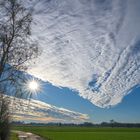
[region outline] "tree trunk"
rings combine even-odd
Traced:
[[[5,96],[4,98],[2,94],[0,97],[0,140],[9,140],[10,129],[9,116],[8,102]]]

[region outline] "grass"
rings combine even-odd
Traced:
[[[19,140],[17,134],[13,133],[11,133],[11,137],[10,140]]]
[[[47,139],[49,138],[51,140],[94,140],[92,139],[97,140],[140,140],[140,128],[101,128],[83,127],[48,127],[30,126],[17,126],[19,127],[14,127],[14,129],[19,130],[31,132],[39,135]]]

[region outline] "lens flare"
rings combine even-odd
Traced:
[[[27,81],[26,84],[26,88],[25,88],[27,92],[29,92],[35,94],[39,93],[41,90],[41,86],[39,81],[35,79],[31,79]]]
[[[33,80],[34,81],[29,81],[28,86],[31,91],[37,91],[39,88],[39,83],[38,85],[37,81]]]

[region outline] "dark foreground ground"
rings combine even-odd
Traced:
[[[64,126],[59,127],[51,126],[52,127],[46,126],[14,126],[13,129],[16,130],[31,132],[38,135],[42,136],[44,139],[48,140],[140,140],[140,128],[103,128],[85,127],[64,127]]]

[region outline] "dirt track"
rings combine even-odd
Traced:
[[[19,138],[19,140],[43,140],[41,137],[29,132],[15,131],[13,132],[16,133],[17,133]]]

